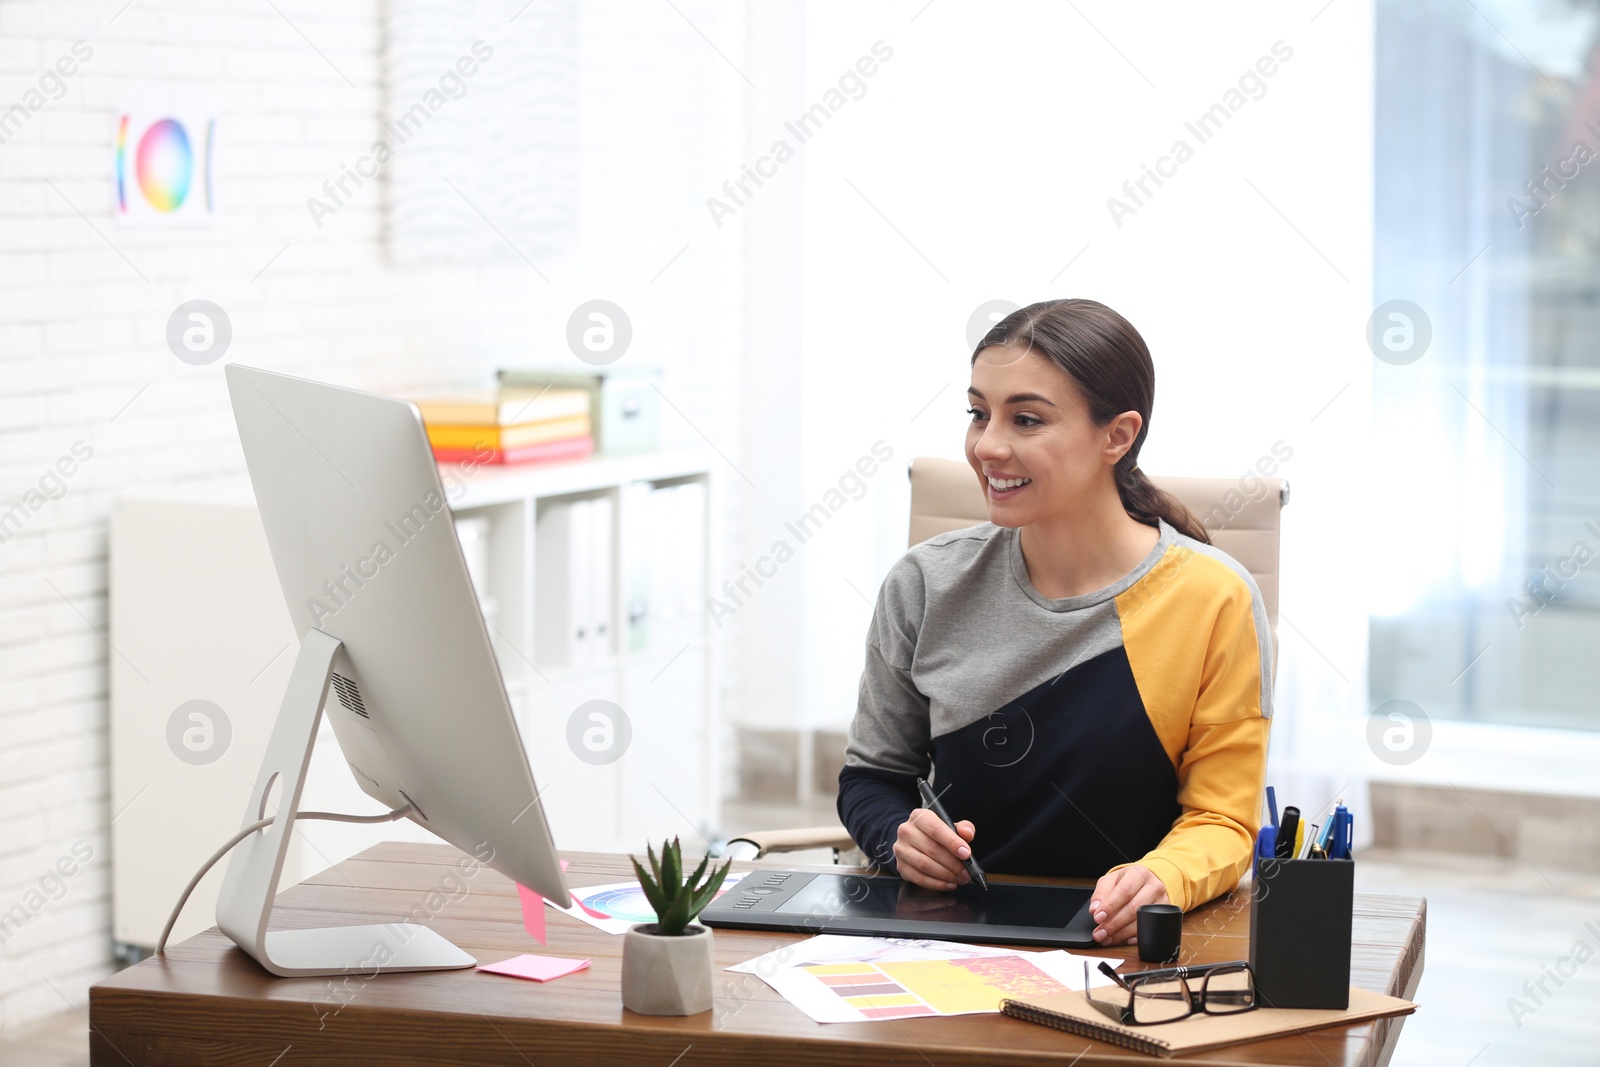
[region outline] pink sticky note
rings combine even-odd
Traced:
[[[538,893],[519,883],[517,886],[526,930],[541,945],[546,943],[544,898]]]
[[[546,932],[544,908],[544,897],[519,883],[517,885],[526,931],[541,944],[546,944]],[[566,872],[569,865],[567,859],[560,859],[561,871]]]
[[[590,968],[591,961],[587,959],[564,958],[530,954],[523,954],[495,964],[478,966],[477,971],[506,975],[543,982]]]

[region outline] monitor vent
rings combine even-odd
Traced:
[[[365,708],[359,689],[354,681],[334,671],[331,675],[332,685],[338,697],[339,703],[347,710],[364,718],[370,718]]]

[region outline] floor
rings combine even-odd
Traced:
[[[1406,893],[1428,898],[1428,932],[1424,974],[1416,996],[1420,1011],[1406,1022],[1392,1063],[1397,1067],[1503,1067],[1535,1063],[1548,1067],[1591,1067],[1600,1061],[1600,875],[1539,870],[1524,862],[1506,862],[1440,854],[1399,854],[1370,850],[1358,857],[1358,891]],[[0,1062],[9,1067],[83,1067],[87,1062],[87,1029],[82,1017],[69,1013],[0,1039]],[[831,808],[746,804],[727,811],[729,824],[751,829],[823,823],[831,816]]]
[[[0,1062],[9,1067],[82,1067],[88,1063],[88,1031],[83,1016],[69,1012],[40,1022],[12,1035],[0,1036]]]
[[[1542,872],[1529,864],[1441,854],[1386,854],[1368,851],[1357,866],[1357,891],[1385,891],[1426,896],[1429,905],[1424,974],[1417,992],[1418,1012],[1406,1022],[1392,1062],[1397,1067],[1504,1067],[1537,1063],[1546,1067],[1591,1067],[1600,1062],[1600,875],[1566,873],[1545,866]]]

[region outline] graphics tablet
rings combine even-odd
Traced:
[[[702,910],[698,921],[713,927],[905,937],[1060,947],[1098,946],[1091,935],[1095,925],[1088,911],[1090,888],[991,881],[987,891],[972,883],[946,893],[928,890],[893,877],[757,869]]]

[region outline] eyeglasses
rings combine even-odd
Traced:
[[[1089,963],[1084,963],[1085,993],[1091,1005],[1114,1020],[1126,1025],[1150,1025],[1177,1021],[1198,1013],[1225,1015],[1252,1010],[1256,1007],[1252,972],[1247,961],[1240,960],[1222,963],[1164,968],[1140,972],[1124,978],[1103,960],[1098,969],[1110,978],[1127,997],[1125,1005],[1115,990],[1109,997],[1098,996],[1089,984]]]

